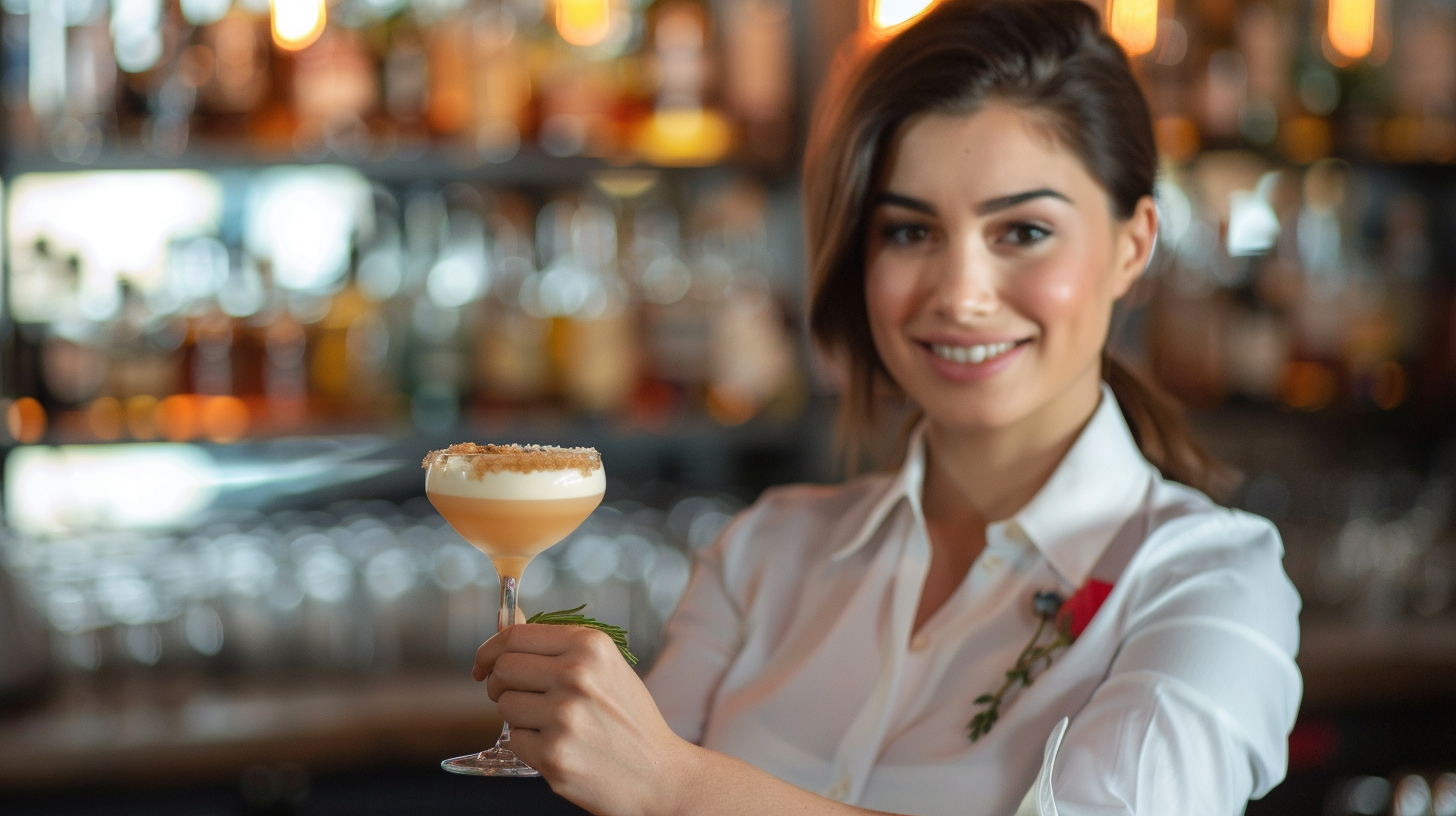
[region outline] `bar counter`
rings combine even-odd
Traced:
[[[0,716],[0,791],[34,791],[81,785],[151,786],[235,779],[240,769],[259,764],[301,766],[316,774],[359,768],[427,767],[444,758],[489,746],[501,722],[482,685],[473,682],[465,670],[409,670],[377,676],[296,674],[233,676],[132,672],[63,681],[44,701]],[[1352,706],[1404,705],[1447,700],[1456,686],[1456,621],[1436,620],[1356,628],[1332,623],[1306,623],[1299,662],[1305,679],[1305,713]]]
[[[17,790],[95,784],[155,785],[232,778],[242,768],[257,764],[295,764],[319,773],[348,768],[426,763],[490,746],[500,728],[500,719],[483,686],[472,681],[466,671],[409,671],[375,677],[298,675],[227,677],[136,673],[131,675],[65,682],[39,705],[0,717],[0,789]]]

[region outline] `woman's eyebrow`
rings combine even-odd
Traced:
[[[1064,194],[1049,188],[1042,188],[986,200],[976,205],[975,212],[979,215],[984,215],[1008,208],[1032,199],[1047,197],[1059,199],[1068,203],[1072,203],[1070,198]]]
[[[920,212],[933,216],[937,215],[935,208],[926,201],[887,191],[882,191],[875,198],[873,206],[892,205]]]

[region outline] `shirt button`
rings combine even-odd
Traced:
[[[928,648],[930,644],[930,640],[928,636],[922,633],[916,635],[910,640],[909,647],[912,652],[921,652]]]
[[[831,788],[828,793],[828,797],[837,800],[842,801],[846,799],[849,795],[851,787],[851,780],[847,777],[841,777]]]

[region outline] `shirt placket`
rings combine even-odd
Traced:
[[[881,655],[879,677],[869,700],[846,731],[837,747],[823,795],[847,803],[857,802],[879,754],[894,711],[907,655],[907,647],[929,562],[929,547],[918,507],[912,500],[910,529],[903,537],[903,548],[895,568],[886,653]]]

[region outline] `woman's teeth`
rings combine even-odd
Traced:
[[[1016,342],[1009,341],[1000,343],[966,346],[957,346],[934,344],[929,346],[935,355],[952,362],[978,364],[999,356],[1008,352],[1017,346]]]

